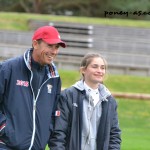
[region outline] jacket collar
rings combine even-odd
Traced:
[[[107,99],[111,94],[109,90],[108,90],[104,84],[100,84],[98,88],[100,95],[102,99],[102,101],[109,101]],[[77,82],[73,85],[72,86],[81,91],[85,91],[84,82],[85,81],[81,80]]]
[[[54,63],[52,62],[51,64],[46,66],[47,74],[49,78],[52,78],[59,77],[59,75],[56,67]],[[31,48],[27,50],[24,54],[24,60],[27,67],[31,72],[31,55],[33,51],[33,48]]]

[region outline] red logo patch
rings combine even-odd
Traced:
[[[21,86],[28,87],[29,86],[29,82],[27,81],[17,80],[17,81],[16,85]]]
[[[60,116],[60,111],[58,110],[56,111],[55,112],[55,116]]]

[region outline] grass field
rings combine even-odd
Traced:
[[[121,92],[138,93],[144,93],[149,94],[150,92],[150,78],[148,77],[141,76],[137,76],[119,75],[108,75],[108,76],[104,82],[104,84],[108,87],[111,92]],[[60,75],[62,79],[62,85],[63,87],[67,87],[71,85],[75,82],[80,79],[80,75],[79,71],[75,71],[59,70]]]
[[[119,113],[120,126],[122,130],[122,149],[120,150],[150,150],[150,143],[149,145],[150,137],[150,114],[150,110],[149,112],[150,106],[150,101],[133,100],[129,99],[119,99],[118,102],[118,115]]]
[[[29,29],[28,23],[29,19],[44,20],[52,21],[67,22],[79,23],[90,24],[88,23],[95,24],[107,25],[120,26],[125,26],[136,27],[140,27],[149,28],[150,26],[150,22],[148,21],[135,20],[121,19],[111,19],[105,18],[87,17],[79,17],[65,16],[47,15],[36,14],[20,13],[9,12],[9,13],[4,12],[0,12],[0,29],[13,30],[17,30],[28,31]]]

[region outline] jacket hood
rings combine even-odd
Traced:
[[[107,89],[105,85],[101,84],[100,84],[98,88],[99,90],[100,95],[102,99],[102,101],[107,101],[107,96],[108,98],[111,94],[111,92]],[[83,82],[84,84],[84,81],[83,80],[79,80],[81,81],[78,81],[73,85],[72,86],[81,91],[84,91],[85,90]]]
[[[56,67],[54,63],[53,62],[49,65],[47,65],[47,71],[48,73],[47,74],[49,78],[52,78],[59,77],[59,75]],[[24,54],[24,60],[27,67],[31,72],[31,55],[33,51],[33,48],[31,48],[27,50]]]

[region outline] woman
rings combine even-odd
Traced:
[[[93,54],[88,54],[83,57],[80,68],[81,73],[83,78],[72,86],[62,91],[60,99],[57,107],[55,121],[55,125],[53,135],[50,141],[50,149],[53,150],[120,150],[121,139],[120,134],[121,136],[121,131],[118,123],[117,106],[116,102],[114,98],[106,87],[102,84],[106,73],[106,62],[104,58],[100,55],[96,53],[91,53]]]

